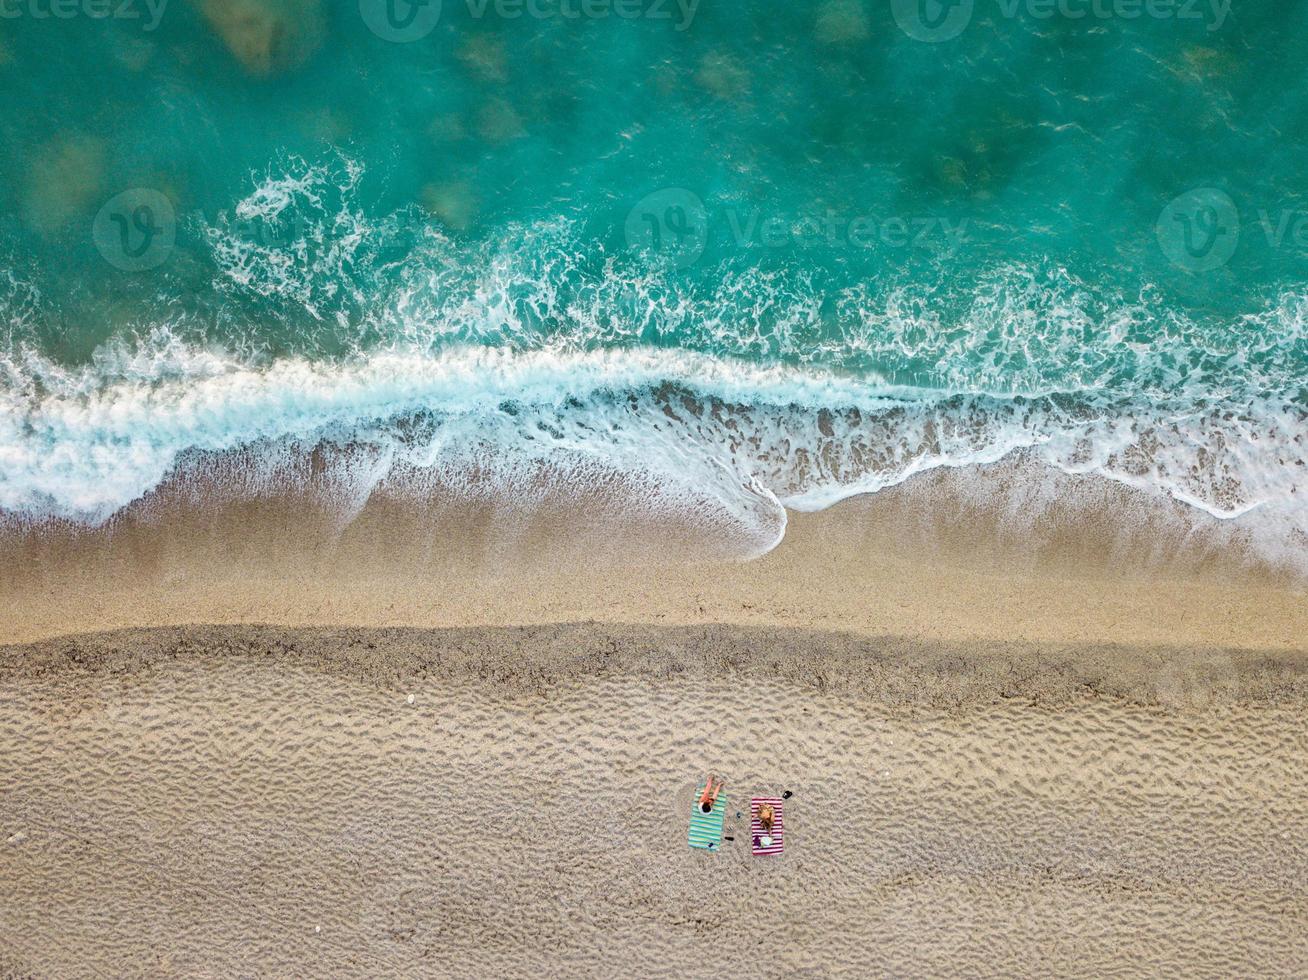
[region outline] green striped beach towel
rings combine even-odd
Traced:
[[[704,789],[704,783],[697,789],[693,799],[689,830],[689,846],[696,848],[718,850],[721,840],[724,816],[728,801],[724,792],[719,793],[711,812],[703,813],[700,808],[699,801]]]

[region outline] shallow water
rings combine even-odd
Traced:
[[[8,0],[0,33],[0,453],[0,511],[101,522],[183,468],[242,450],[244,489],[264,493],[295,459],[326,443],[360,449],[348,496],[497,479],[507,494],[527,493],[544,467],[576,486],[619,478],[637,487],[640,508],[675,506],[739,526],[743,553],[770,548],[784,527],[783,505],[807,509],[897,483],[926,468],[996,460],[1025,449],[1052,467],[1122,480],[1240,523],[1280,561],[1305,562],[1308,371],[1302,52],[1305,11],[1185,3],[1132,16],[1130,5],[969,2],[943,7],[833,0],[816,4],[452,2],[427,7],[299,0],[131,4],[102,19],[88,2],[57,18],[36,0]]]

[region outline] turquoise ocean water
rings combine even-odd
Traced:
[[[814,3],[629,0],[339,0],[0,0],[0,512],[101,523],[178,473],[205,472],[249,492],[271,492],[296,479],[314,453],[339,452],[343,499],[468,489],[531,494],[545,475],[562,486],[622,485],[636,507],[738,528],[748,552],[769,548],[784,528],[784,506],[812,510],[938,466],[998,461],[1020,451],[1054,470],[1101,475],[1247,526],[1282,557],[1308,553],[1308,456],[1308,6],[1207,0],[824,0]]]

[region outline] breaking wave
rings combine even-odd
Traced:
[[[45,355],[24,328],[42,315],[39,295],[12,278],[0,287],[8,338],[0,352],[0,511],[101,523],[181,470],[239,452],[243,468],[222,473],[249,493],[274,492],[290,472],[283,462],[334,446],[353,460],[339,492],[356,508],[376,492],[423,494],[434,485],[519,496],[536,492],[544,470],[565,489],[621,484],[634,509],[735,529],[744,555],[765,552],[784,534],[786,508],[815,509],[894,485],[926,470],[997,462],[1019,452],[1066,473],[1098,475],[1242,524],[1278,560],[1304,566],[1308,552],[1308,385],[1308,302],[1293,292],[1236,321],[1201,323],[1166,309],[1146,288],[1137,297],[1105,296],[1060,268],[997,267],[965,291],[891,283],[832,284],[804,263],[721,260],[703,275],[682,278],[641,257],[607,251],[579,219],[508,225],[492,239],[463,242],[407,211],[372,220],[355,198],[360,171],[347,160],[319,167],[297,162],[262,180],[231,214],[202,224],[227,317],[222,330],[172,322],[102,344],[88,363],[70,366]],[[278,324],[278,344],[263,341],[269,321]]]

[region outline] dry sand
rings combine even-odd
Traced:
[[[755,563],[709,561],[720,544],[659,526],[612,527],[600,511],[443,507],[421,517],[378,500],[348,523],[303,501],[267,501],[196,512],[154,501],[104,533],[16,533],[1,545],[0,706],[0,976],[577,975],[957,975],[1302,976],[1308,973],[1308,625],[1302,580],[1252,562],[1239,541],[1109,489],[1081,495],[1062,514],[965,483],[976,474],[939,477],[816,515],[794,515],[783,546]],[[695,781],[711,768],[727,777],[733,840],[717,855],[686,847],[686,820]],[[753,793],[789,792],[786,855],[755,860],[734,816]]]
[[[4,650],[0,668],[0,971],[41,976],[426,975],[483,976],[716,976],[727,970],[760,976],[1302,976],[1308,968],[1308,672],[1295,656],[1239,658],[1223,686],[1178,704],[1159,650],[1141,659],[1122,649],[967,651],[783,629],[582,626],[448,631],[290,630],[227,627],[129,632]],[[722,853],[692,852],[684,840],[695,778],[709,768],[726,775],[731,803]],[[789,791],[787,852],[778,859],[751,858],[740,818],[749,794]]]

